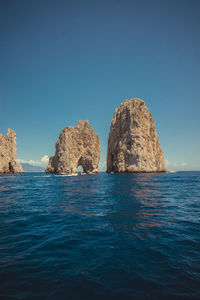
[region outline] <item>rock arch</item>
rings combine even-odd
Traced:
[[[85,173],[89,173],[93,172],[93,167],[92,160],[88,158],[88,156],[81,155],[81,156],[78,162],[78,166],[82,166],[84,174]]]
[[[50,157],[48,166],[45,171],[47,173],[55,173],[76,174],[78,166],[81,165],[83,169],[83,172],[88,174],[93,173],[97,173],[100,171],[98,170],[100,155],[100,147],[99,138],[92,128],[88,121],[79,120],[75,127],[65,127],[61,132],[58,140],[56,144],[56,151],[54,156]]]

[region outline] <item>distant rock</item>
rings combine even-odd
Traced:
[[[44,172],[44,169],[46,168],[38,166],[34,166],[30,164],[26,163],[21,163],[21,164],[23,168],[24,172]]]
[[[153,118],[151,114],[148,110],[143,100],[136,98],[132,99],[126,100],[116,109],[111,124],[107,152],[107,172],[164,172],[166,171],[163,152],[162,152],[156,130]]]
[[[16,134],[14,130],[8,129],[7,134],[8,135],[4,136],[0,133],[0,173],[21,173],[24,171],[23,170],[20,164],[17,160],[17,153],[16,138]]]
[[[98,170],[100,155],[100,147],[99,138],[92,128],[88,121],[79,120],[75,127],[65,127],[61,132],[58,140],[56,144],[56,149],[55,156],[50,156],[49,163],[45,171],[46,173],[51,173],[77,174],[77,166],[82,166],[84,173],[97,173],[100,171]]]

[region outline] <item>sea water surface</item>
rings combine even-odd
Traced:
[[[70,176],[40,173],[27,173],[15,175],[0,175],[0,299],[62,299],[104,299],[200,299],[200,172],[179,172],[174,174],[170,173],[152,174],[105,174]]]

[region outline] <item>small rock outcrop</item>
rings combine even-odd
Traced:
[[[107,172],[112,172],[116,173],[123,172],[166,172],[163,151],[162,153],[153,118],[151,114],[148,110],[143,100],[136,98],[133,99],[126,100],[116,109],[111,124],[107,152]]]
[[[84,173],[99,173],[98,169],[100,157],[100,147],[99,138],[92,128],[88,121],[79,120],[75,127],[66,127],[61,131],[60,135],[56,144],[56,149],[55,156],[51,156],[47,167],[45,171],[47,173],[53,173],[76,174],[77,172],[77,167],[82,166]]]
[[[0,133],[0,173],[21,173],[24,171],[23,170],[20,164],[17,160],[17,153],[16,138],[16,134],[14,130],[8,129],[7,134],[8,135],[4,136]]]

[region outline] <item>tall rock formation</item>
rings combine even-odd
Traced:
[[[0,133],[0,173],[21,173],[24,171],[23,170],[20,164],[17,160],[17,153],[16,138],[16,134],[14,130],[8,129],[7,134],[8,135],[4,136]]]
[[[61,131],[60,135],[56,144],[56,149],[55,156],[50,156],[49,163],[45,171],[47,173],[54,173],[77,174],[77,166],[82,166],[84,173],[97,173],[100,171],[98,170],[100,155],[100,147],[99,138],[92,128],[88,121],[79,120],[75,127],[66,127]]]
[[[164,172],[166,171],[163,152],[162,152],[156,130],[153,118],[151,114],[148,110],[143,100],[136,98],[132,99],[126,100],[116,109],[111,124],[107,152],[107,172]]]

